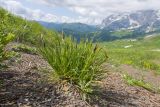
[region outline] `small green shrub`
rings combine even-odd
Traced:
[[[13,40],[15,36],[13,34],[9,33],[8,35],[0,35],[0,63],[6,58],[7,58],[8,54],[5,50],[4,52],[4,47],[12,40]]]
[[[101,76],[102,70],[101,72],[100,65],[106,61],[107,57],[106,53],[103,50],[103,49],[98,46],[99,45],[94,46],[91,42],[85,41],[82,40],[80,43],[75,42],[71,37],[68,37],[64,38],[60,36],[55,36],[55,38],[50,42],[45,42],[44,47],[43,45],[40,49],[39,47],[40,52],[43,56],[48,62],[51,65],[55,72],[58,77],[63,80],[66,80],[71,83],[75,84],[79,88],[82,93],[83,96],[82,97],[84,100],[86,97],[87,93],[91,93],[93,89],[92,88],[92,83]],[[103,52],[103,54],[102,55],[102,50]]]

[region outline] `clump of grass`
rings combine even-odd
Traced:
[[[16,52],[22,52],[30,54],[37,54],[36,48],[32,47],[22,44],[17,46],[16,46],[12,49]]]
[[[133,77],[127,74],[124,74],[123,77],[124,81],[125,79],[126,81],[129,85],[142,87],[150,91],[153,91],[154,90],[152,85],[143,81],[143,80],[134,79]]]
[[[50,42],[45,41],[44,46],[42,46],[39,48],[40,52],[43,56],[48,62],[54,70],[54,71],[58,77],[62,80],[66,80],[71,83],[77,86],[79,90],[80,90],[82,94],[81,94],[83,99],[86,99],[87,94],[92,93],[93,89],[92,87],[92,83],[102,76],[102,72],[100,68],[101,64],[105,62],[107,58],[107,56],[103,49],[101,48],[97,45],[93,45],[91,42],[82,40],[79,44],[70,37],[67,37],[65,38],[61,36],[55,36],[55,38]],[[103,50],[103,54],[102,52]]]
[[[0,63],[4,60],[6,59],[9,53],[4,50],[5,46],[11,41],[13,40],[15,36],[13,34],[9,33],[6,35],[5,35],[0,32]],[[0,64],[0,65],[1,65],[2,64]]]

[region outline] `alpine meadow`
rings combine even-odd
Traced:
[[[160,2],[157,0],[133,0],[135,1],[123,0],[118,1],[112,0],[102,0],[98,1],[94,0],[39,0],[41,1],[25,0],[21,1],[17,0],[0,0],[0,107],[159,107],[160,105],[160,22]]]

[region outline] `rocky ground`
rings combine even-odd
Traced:
[[[104,65],[106,69],[104,70],[108,71],[105,76],[103,80],[99,82],[99,86],[94,93],[90,98],[88,102],[81,100],[81,97],[73,86],[68,84],[59,84],[48,79],[48,72],[52,70],[49,66],[46,61],[44,61],[42,57],[38,55],[27,54],[20,51],[20,58],[14,58],[4,62],[9,68],[0,71],[0,78],[1,82],[0,89],[0,107],[160,107],[160,94],[151,92],[144,89],[140,87],[132,86],[127,85],[123,79],[120,72],[111,72],[113,68],[108,65],[109,64]]]

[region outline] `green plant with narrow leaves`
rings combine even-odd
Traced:
[[[102,76],[102,72],[100,68],[101,64],[105,62],[107,58],[107,56],[104,50],[97,45],[94,46],[91,42],[87,41],[83,41],[83,40],[78,43],[71,38],[72,37],[67,37],[65,38],[61,36],[54,36],[53,40],[49,42],[45,41],[45,45],[40,48],[39,47],[40,52],[43,56],[48,62],[54,70],[53,72],[55,72],[61,80],[66,80],[71,83],[79,87],[77,88],[83,93],[81,94],[83,99],[87,99],[86,98],[87,93],[92,93],[93,89],[92,88],[92,83],[97,79]]]
[[[137,86],[142,87],[150,91],[155,89],[153,87],[151,84],[144,82],[144,80],[140,79],[141,80],[135,79],[131,76],[127,74],[124,74],[123,77],[124,81],[125,79],[126,81],[129,85],[135,86],[133,85]]]
[[[2,62],[6,57],[7,59],[8,54],[5,50],[4,52],[4,47],[11,41],[13,40],[15,36],[13,34],[9,33],[8,35],[0,35],[0,62]]]
[[[19,44],[21,45],[14,46],[12,50],[16,52],[22,52],[30,54],[37,54],[37,52],[35,47],[31,47],[27,45],[23,44]]]

